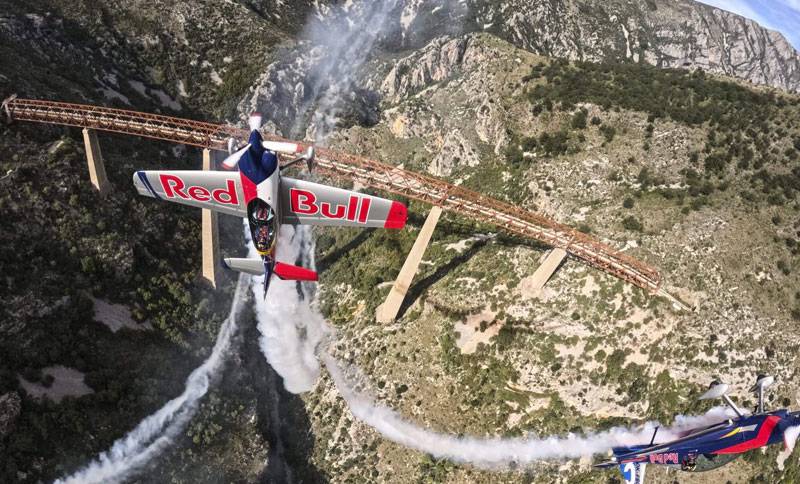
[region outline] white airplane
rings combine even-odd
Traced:
[[[223,163],[223,167],[232,170],[238,166],[239,171],[184,171],[158,170],[137,171],[132,178],[138,194],[247,218],[255,247],[262,259],[224,258],[224,265],[233,270],[264,276],[264,298],[273,275],[285,280],[300,280],[317,281],[317,275],[314,271],[278,261],[277,233],[283,223],[328,226],[380,227],[392,229],[404,228],[407,218],[407,208],[402,203],[352,191],[281,176],[282,170],[300,161],[305,161],[311,171],[314,161],[313,147],[287,164],[280,166],[277,153],[297,155],[297,144],[264,141],[260,133],[261,116],[255,113],[249,118],[251,131],[247,145],[235,152],[236,140],[230,139],[229,146],[230,155]]]

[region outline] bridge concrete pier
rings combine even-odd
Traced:
[[[217,288],[219,271],[219,261],[218,214],[208,209],[202,209],[202,273],[203,277],[213,288]],[[214,155],[209,149],[203,149],[203,170],[212,170],[215,168]]]
[[[86,156],[89,170],[90,180],[93,186],[97,189],[101,196],[106,195],[111,190],[111,186],[107,178],[102,155],[96,130],[85,128],[82,130],[85,147]]]
[[[387,324],[393,322],[397,315],[427,247],[443,210],[437,206],[433,206],[404,263],[384,303],[376,309],[376,319],[378,323]]]
[[[563,248],[553,248],[546,256],[544,260],[531,277],[530,289],[538,293],[552,276],[568,253]]]

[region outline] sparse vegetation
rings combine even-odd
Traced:
[[[776,327],[789,336],[800,321],[800,298],[797,294],[799,154],[798,98],[686,71],[655,69],[629,62],[596,64],[543,60],[484,33],[473,36],[469,46],[486,55],[478,84],[467,62],[451,77],[400,99],[384,98],[377,127],[360,126],[358,111],[342,115],[348,126],[329,139],[330,146],[425,171],[448,129],[462,129],[466,151],[475,150],[476,167],[457,161],[451,178],[462,186],[553,217],[659,269],[667,289],[699,304],[696,314],[676,313],[665,301],[572,260],[564,264],[539,294],[532,294],[529,277],[546,248],[448,213],[441,219],[395,325],[376,325],[374,317],[413,242],[429,207],[411,201],[409,227],[401,231],[315,228],[319,308],[339,335],[334,351],[361,369],[374,398],[410,419],[451,434],[506,435],[579,433],[647,420],[669,422],[676,413],[697,414],[708,408],[694,402],[706,374],[739,382],[757,371],[790,372],[797,351],[791,338],[772,337]],[[0,393],[21,392],[24,404],[15,435],[0,439],[0,481],[15,482],[21,470],[29,481],[49,481],[101,451],[148,413],[173,397],[187,373],[202,358],[221,319],[218,296],[197,284],[199,215],[193,209],[165,206],[121,190],[102,202],[86,185],[79,132],[65,131],[66,146],[46,155],[54,135],[15,125],[6,128],[0,146],[18,192],[0,195],[6,227],[2,271],[20,287],[5,284],[3,329],[16,332],[18,317],[32,322],[0,344]],[[240,343],[224,374],[176,445],[141,480],[246,482],[262,478],[273,437],[268,415],[277,408],[284,428],[285,459],[299,482],[318,482],[335,476],[355,482],[494,482],[498,475],[407,451],[355,423],[327,377],[301,398],[279,391],[277,407],[266,388],[281,388],[258,349],[258,329],[243,323]],[[217,60],[224,45],[201,52],[214,62],[186,81],[185,116],[207,119],[214,113],[232,114],[243,90],[262,72],[263,64]],[[198,153],[170,158],[171,145],[103,137],[110,177],[116,187],[129,187],[132,168],[161,166],[195,169]],[[24,397],[17,375],[46,385],[51,379],[41,369],[56,362],[81,369],[95,394],[57,404]],[[93,321],[92,296],[129,304],[136,320],[151,322],[154,331],[113,333]],[[761,480],[795,482],[798,465],[792,458],[784,475],[772,470],[775,450],[747,455],[747,463],[764,470]],[[475,127],[475,84],[490,93],[488,102],[497,110],[479,134]],[[513,472],[501,479],[551,482],[556,474],[544,466],[535,473]],[[572,469],[560,472],[559,478],[589,483],[613,477]],[[468,320],[480,341],[474,353],[462,353],[460,337]],[[175,86],[179,67],[153,62],[153,76]],[[777,374],[785,383],[770,403],[792,405],[791,375]],[[32,93],[56,92],[45,76],[31,76]],[[89,43],[102,35],[70,25],[70,37]],[[76,71],[70,87],[94,84],[90,74]],[[214,68],[223,84],[204,91],[201,87]],[[161,45],[143,50],[147,59],[164,54],[168,30]],[[634,49],[648,49],[648,33],[639,31]],[[183,64],[195,50],[188,45],[174,53]],[[527,89],[531,105],[518,102],[520,89]],[[397,73],[410,76],[416,67],[408,62]],[[13,65],[28,66],[22,57],[6,56]],[[238,220],[223,233],[240,235]],[[223,244],[227,251],[240,246],[238,239]],[[371,57],[378,70],[387,58]],[[42,183],[46,171],[54,181]]]
[[[627,230],[640,232],[643,230],[643,226],[641,222],[637,218],[633,216],[627,216],[623,219],[622,226]]]

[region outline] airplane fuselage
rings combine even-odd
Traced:
[[[264,294],[266,294],[274,270],[277,254],[278,236],[281,224],[282,208],[280,202],[281,174],[277,154],[263,148],[261,134],[255,129],[250,136],[250,147],[242,157],[239,166],[240,181],[247,211],[247,218],[254,246],[261,257],[264,265]]]
[[[788,427],[800,424],[800,417],[797,412],[789,412],[785,409],[771,412],[747,416],[731,421],[727,425],[719,424],[711,431],[652,453],[624,458],[625,454],[632,453],[647,448],[647,445],[613,449],[622,468],[629,463],[637,463],[661,465],[680,469],[684,471],[701,472],[717,468],[730,462],[745,452],[784,441],[784,433]],[[694,429],[685,435],[703,431],[705,429]]]

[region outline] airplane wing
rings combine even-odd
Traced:
[[[150,170],[148,171],[137,171],[133,176],[133,182],[139,194],[159,199],[188,205],[246,218],[246,209],[245,200],[239,172],[209,171],[198,171],[194,170],[178,171]]]
[[[399,229],[404,227],[407,219],[407,208],[401,203],[365,194],[306,181],[282,177],[281,182],[282,222],[310,225],[335,226],[376,227]]]

